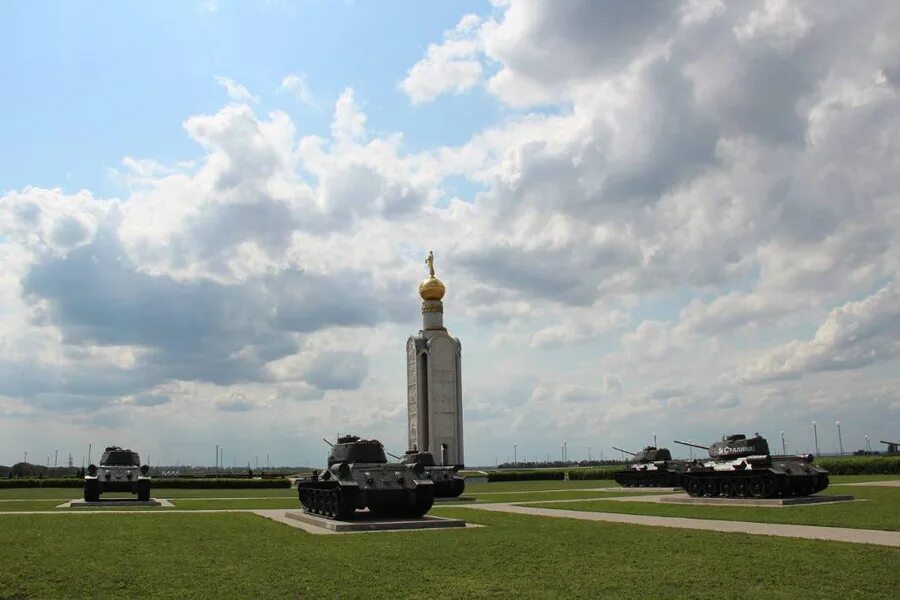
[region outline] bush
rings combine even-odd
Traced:
[[[569,479],[572,480],[609,480],[613,479],[613,474],[623,469],[618,466],[613,467],[592,468],[582,469],[576,469],[568,471]]]
[[[291,488],[290,479],[241,479],[225,478],[221,479],[191,478],[152,478],[152,488],[205,489],[220,489],[224,488],[237,489],[260,489]],[[37,479],[21,478],[0,480],[0,489],[9,488],[28,488],[37,487],[60,488],[82,488],[84,479],[76,478],[47,478]]]
[[[547,469],[543,470],[513,471],[492,471],[487,474],[488,482],[517,481],[548,480],[561,480],[565,479],[565,472],[561,470]]]
[[[814,462],[830,473],[828,474],[839,475],[896,474],[900,474],[900,456],[860,456],[843,458],[831,457],[819,459]]]

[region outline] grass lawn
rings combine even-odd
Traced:
[[[780,508],[733,506],[697,506],[631,502],[593,501],[533,505],[545,508],[680,517],[826,526],[889,530],[895,531],[900,530],[900,488],[874,487],[839,487],[826,489],[823,494],[848,494],[866,501],[828,505],[789,506]]]
[[[204,498],[217,497],[226,498],[281,497],[296,497],[296,490],[289,488],[257,489],[192,489],[170,488],[152,488],[150,496],[164,498]],[[20,488],[0,489],[0,511],[5,504],[1,500],[12,499],[57,499],[61,501],[82,497],[84,491],[80,488]],[[132,493],[104,493],[101,498],[134,497]]]
[[[789,598],[895,598],[900,582],[899,564],[900,550],[840,543],[585,522],[440,508],[434,512],[488,525],[479,529],[328,536],[315,536],[250,514],[90,515],[25,515],[0,517],[0,598],[211,598],[385,598],[434,596],[444,598],[499,597],[546,598],[596,597]]]

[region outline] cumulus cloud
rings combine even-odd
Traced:
[[[245,86],[228,77],[216,76],[215,81],[225,89],[230,98],[239,102],[250,102],[255,103],[259,101],[259,97],[255,95]]]
[[[786,427],[850,410],[875,424],[895,423],[900,393],[890,378],[897,368],[896,293],[900,268],[900,59],[900,11],[888,1],[862,11],[848,4],[812,2],[657,2],[650,7],[618,2],[509,1],[479,16],[466,16],[413,63],[398,66],[404,92],[427,115],[427,100],[480,86],[500,104],[499,119],[456,146],[407,148],[404,132],[382,133],[384,109],[350,88],[343,89],[320,136],[301,130],[283,110],[258,114],[255,95],[233,80],[220,79],[234,102],[184,119],[183,128],[198,150],[191,160],[171,165],[132,148],[112,176],[123,187],[120,199],[31,187],[4,193],[0,199],[0,393],[0,409],[22,416],[64,410],[73,422],[104,406],[124,425],[133,411],[187,437],[210,408],[226,424],[229,409],[265,407],[283,416],[266,423],[266,411],[246,410],[243,416],[299,445],[342,422],[403,443],[403,338],[419,326],[414,282],[422,278],[422,252],[434,248],[447,289],[445,321],[463,338],[467,426],[474,455],[489,462],[516,433],[553,449],[564,438],[585,448],[599,437],[627,445],[640,431],[690,427],[694,439],[721,434],[722,420],[751,431],[777,418]],[[301,73],[285,76],[280,97],[313,98]],[[461,176],[471,184],[456,198],[447,192]],[[458,97],[478,111],[483,94]]]
[[[894,283],[887,285],[869,297],[859,301],[847,303],[832,310],[824,322],[819,326],[814,337],[808,341],[793,341],[773,349],[765,354],[752,366],[743,371],[741,379],[751,382],[796,378],[808,373],[854,369],[897,357],[900,351],[900,293]]]
[[[312,92],[305,74],[298,74],[292,73],[287,75],[282,79],[281,86],[281,90],[291,93],[298,101],[309,106],[317,108],[319,105]]]
[[[420,103],[432,100],[442,93],[451,91],[458,94],[467,90],[480,81],[483,69],[478,54],[480,45],[479,34],[480,16],[469,14],[464,16],[452,30],[446,31],[442,44],[430,44],[425,57],[410,68],[400,87],[407,93],[413,103]]]

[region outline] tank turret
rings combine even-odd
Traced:
[[[827,471],[813,464],[814,457],[810,455],[771,455],[767,440],[757,434],[751,437],[741,434],[733,434],[706,446],[675,440],[678,444],[706,450],[710,459],[698,460],[688,464],[682,476],[682,485],[691,496],[716,496],[766,498],[809,495],[825,489],[829,484]]]
[[[328,455],[326,468],[298,481],[298,498],[305,511],[333,519],[348,519],[353,517],[358,510],[368,509],[370,513],[381,516],[420,517],[430,510],[434,499],[434,483],[428,476],[423,466],[388,462],[381,441],[362,439],[357,436],[339,436],[335,444],[326,441],[331,447]]]

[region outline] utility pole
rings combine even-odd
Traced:
[[[218,470],[219,464],[219,444],[216,444],[216,451],[215,466],[215,470]]]
[[[836,424],[839,441],[839,447],[840,455],[842,455],[843,457],[844,452],[842,443],[842,439],[840,426],[840,422],[839,420],[834,423]]]
[[[54,448],[54,468],[57,468],[58,466],[58,448]]]
[[[591,447],[589,444],[588,449],[588,462],[591,462]]]
[[[87,460],[88,460],[88,464],[91,464],[91,455],[92,445],[92,441],[89,441],[88,455]]]
[[[816,421],[813,420],[812,423],[814,435],[814,440],[815,452],[817,458],[819,455],[819,449],[817,433],[817,428]]]
[[[780,432],[782,444],[783,454],[787,454],[786,451],[786,445],[784,435],[784,430],[780,431]]]
[[[655,431],[652,435],[653,439],[653,443],[654,447],[657,447],[657,437]]]
[[[24,458],[23,462],[27,464],[27,457],[28,453],[26,450],[24,453]]]
[[[517,456],[517,444],[514,443],[514,464],[518,465]]]

